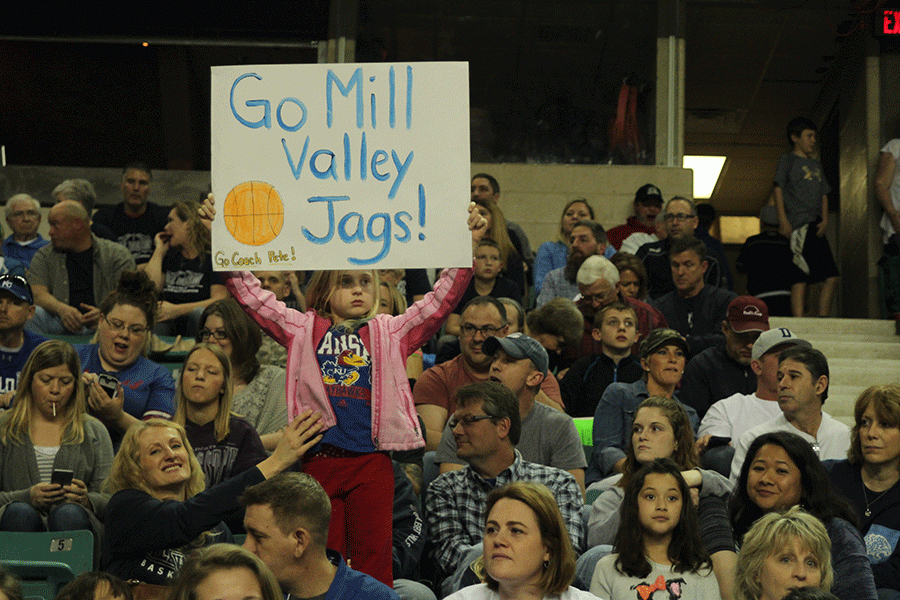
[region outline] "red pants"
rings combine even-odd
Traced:
[[[353,569],[367,574],[393,588],[392,559],[392,533],[394,478],[392,463],[386,454],[374,453],[358,456],[337,458],[315,455],[304,460],[304,471],[314,477],[323,487],[331,499],[332,511],[327,546],[341,553]]]

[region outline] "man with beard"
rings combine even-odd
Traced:
[[[598,222],[587,220],[581,220],[573,227],[570,239],[570,249],[566,266],[549,272],[545,278],[542,287],[535,304],[540,307],[554,298],[560,298],[575,299],[579,292],[576,276],[580,267],[588,257],[595,255],[603,255],[607,247],[607,240],[604,228]]]

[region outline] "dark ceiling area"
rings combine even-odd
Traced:
[[[129,160],[142,159],[161,169],[209,169],[209,67],[223,64],[308,63],[317,61],[316,41],[327,39],[330,10],[351,0],[248,2],[231,6],[211,2],[134,4],[32,2],[0,12],[0,75],[7,84],[0,87],[0,140],[10,164],[98,167],[117,167]],[[610,147],[610,127],[618,116],[623,82],[635,87],[634,111],[641,148],[630,160],[652,164],[658,7],[653,0],[358,0],[357,61],[469,61],[473,160],[543,163],[620,163],[626,160]],[[711,200],[723,214],[754,214],[766,199],[776,159],[786,149],[784,128],[790,117],[822,110],[819,101],[844,39],[867,20],[866,15],[879,1],[813,0],[687,0],[684,18],[686,55],[685,153],[727,155],[725,168]]]

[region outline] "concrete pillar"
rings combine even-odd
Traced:
[[[684,101],[685,79],[685,0],[658,0],[658,17],[656,83],[656,139],[655,154],[656,164],[662,166],[681,167],[684,153]]]

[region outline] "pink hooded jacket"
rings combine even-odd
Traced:
[[[444,269],[432,291],[397,317],[379,313],[358,331],[372,359],[372,433],[374,446],[380,451],[405,450],[425,446],[406,373],[406,358],[435,334],[463,295],[473,274],[472,268],[464,269]],[[248,315],[272,337],[287,349],[287,372],[286,395],[289,419],[308,409],[322,412],[322,424],[327,428],[337,423],[328,398],[315,351],[332,322],[311,310],[305,313],[288,308],[270,292],[262,289],[257,278],[247,271],[226,273],[225,282],[232,295]]]

